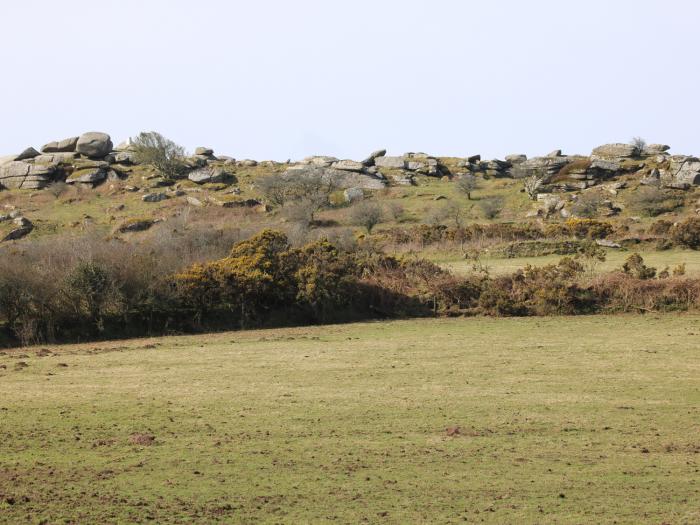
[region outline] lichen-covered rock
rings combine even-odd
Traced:
[[[402,169],[406,166],[406,161],[404,157],[392,156],[383,156],[375,159],[375,164],[378,168],[395,169]]]
[[[228,178],[233,178],[222,169],[218,168],[206,167],[191,172],[187,175],[189,180],[198,184],[213,183],[222,182]]]
[[[510,154],[505,157],[505,161],[513,165],[521,163],[527,161],[527,156],[523,154]]]
[[[195,155],[208,157],[212,157],[214,152],[213,149],[206,147],[197,147],[195,150]]]
[[[153,203],[162,201],[171,198],[167,194],[162,192],[156,193],[148,193],[142,196],[142,201],[144,202]]]
[[[88,184],[96,184],[103,181],[107,178],[107,170],[102,167],[87,167],[85,168],[77,169],[66,178],[66,183],[71,184],[77,183]]]
[[[113,161],[118,164],[136,164],[138,159],[135,153],[131,151],[118,151],[114,156]]]
[[[80,137],[71,137],[64,140],[50,142],[44,145],[40,150],[44,153],[54,153],[75,152],[77,143]]]
[[[107,134],[99,132],[88,132],[80,136],[76,144],[75,150],[81,154],[91,158],[103,158],[112,151],[113,145],[110,136]]]
[[[670,161],[669,174],[673,182],[684,183],[691,185],[700,185],[700,159],[688,156],[672,156]]]
[[[341,160],[335,157],[327,156],[312,156],[306,158],[302,160],[299,164],[304,165],[309,165],[317,167],[331,167],[332,164]]]
[[[78,154],[74,152],[59,152],[57,153],[47,153],[41,154],[33,159],[35,164],[40,164],[57,166],[61,164],[69,164],[73,162],[76,158]]]
[[[331,167],[335,169],[349,171],[359,172],[363,171],[364,167],[363,163],[351,160],[341,160],[331,164]]]
[[[53,181],[53,176],[55,172],[55,167],[47,165],[38,165],[20,161],[11,161],[0,166],[0,187],[4,187],[10,189],[40,189],[45,187]]]
[[[644,147],[642,154],[645,156],[651,156],[655,155],[664,154],[670,149],[670,145],[658,144],[649,144]]]
[[[633,158],[638,153],[636,145],[619,143],[612,144],[608,144],[599,146],[592,151],[591,157],[595,158],[612,159],[618,159]]]
[[[343,191],[344,202],[351,203],[360,200],[364,199],[364,191],[360,188],[349,188]]]

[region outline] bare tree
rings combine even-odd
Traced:
[[[468,173],[462,175],[458,177],[457,182],[457,186],[458,190],[466,195],[469,200],[471,199],[471,193],[476,190],[479,186],[479,182],[477,178],[472,173]]]
[[[316,214],[321,210],[327,208],[331,205],[331,196],[338,188],[336,181],[324,170],[309,169],[296,172],[289,172],[282,174],[274,174],[259,178],[256,182],[256,186],[270,203],[284,208],[290,220],[305,223],[308,227],[314,223]]]
[[[466,211],[464,207],[455,202],[450,202],[444,206],[444,207],[441,211],[440,215],[445,218],[452,220],[456,228],[461,228],[466,217]]]
[[[351,211],[350,218],[353,224],[364,227],[369,235],[372,231],[376,225],[381,223],[384,217],[384,210],[382,206],[377,203],[370,201],[362,201],[354,206]]]
[[[647,145],[646,140],[641,137],[637,136],[632,139],[630,143],[632,145],[635,147],[635,152],[637,156],[640,156],[643,152],[646,146]]]
[[[141,132],[138,136],[133,139],[131,147],[137,163],[150,165],[154,167],[163,178],[171,180],[183,177],[187,170],[187,167],[184,160],[185,156],[185,149],[171,140],[156,132]]]

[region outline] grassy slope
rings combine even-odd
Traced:
[[[54,523],[213,522],[272,523],[337,522],[636,523],[697,523],[700,519],[699,477],[700,357],[697,351],[700,316],[677,316],[430,320],[232,333],[50,348],[56,355],[38,357],[36,349],[10,351],[0,359],[0,407],[0,523]],[[152,432],[156,443],[149,447],[128,444],[132,432]],[[448,438],[445,428],[460,425],[462,434]]]

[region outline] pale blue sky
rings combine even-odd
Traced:
[[[91,130],[107,131],[117,142],[142,130],[157,130],[190,149],[202,144],[238,158],[275,159],[299,158],[314,153],[357,159],[382,146],[397,154],[410,150],[462,156],[477,153],[490,158],[520,152],[535,156],[560,147],[567,153],[587,153],[600,143],[630,140],[635,135],[670,144],[674,153],[699,153],[700,3],[690,0],[551,1],[363,0],[344,1],[296,0],[119,0],[3,0],[0,6],[0,54],[3,76],[0,86],[0,155]]]

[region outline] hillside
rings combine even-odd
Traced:
[[[349,204],[365,197],[386,205],[380,228],[423,223],[450,223],[450,205],[460,207],[463,222],[554,222],[571,217],[595,217],[630,226],[645,225],[658,216],[673,222],[696,211],[700,178],[700,162],[696,157],[670,154],[666,145],[611,144],[595,148],[590,156],[566,155],[557,150],[544,157],[528,158],[524,155],[510,155],[502,160],[482,160],[479,155],[464,157],[435,157],[418,152],[393,157],[380,150],[359,161],[320,156],[287,163],[235,159],[202,147],[186,158],[187,171],[177,180],[164,178],[152,165],[138,164],[129,142],[114,146],[110,137],[102,133],[87,133],[82,136],[51,142],[38,149],[28,148],[19,154],[0,158],[0,235],[13,239],[93,229],[122,236],[186,214],[189,221],[216,228],[235,222],[237,226],[252,229],[289,224],[290,220],[261,191],[256,182],[272,173],[292,177],[315,172],[332,181],[337,189],[332,206],[322,210],[313,228],[320,232],[355,226],[349,216]],[[458,189],[456,182],[465,175],[474,176],[476,188],[469,199]],[[530,196],[523,188],[527,179],[538,179]]]

